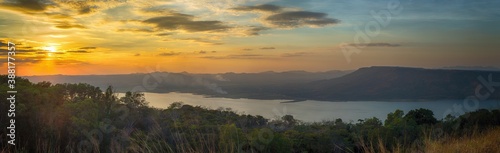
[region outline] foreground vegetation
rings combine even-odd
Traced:
[[[432,110],[418,109],[406,112],[399,110],[389,113],[384,121],[377,118],[370,118],[351,123],[344,122],[340,119],[315,123],[302,123],[289,114],[277,119],[271,120],[258,116],[239,114],[228,108],[210,109],[175,102],[166,109],[149,108],[143,94],[128,92],[122,97],[118,97],[110,86],[105,91],[87,84],[52,84],[48,82],[33,83],[19,77],[16,81],[17,94],[16,111],[16,146],[8,145],[6,137],[0,139],[0,152],[7,152],[202,152],[397,152],[468,152],[472,150],[482,152],[500,152],[499,141],[500,110],[479,110],[456,117],[450,115],[440,121],[434,118]],[[0,98],[7,99],[7,76],[1,76]],[[0,114],[7,114],[9,104],[0,102]],[[9,127],[9,117],[0,118],[1,127]],[[6,128],[2,128],[0,135],[4,136],[9,132]]]

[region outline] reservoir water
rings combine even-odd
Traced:
[[[309,122],[328,120],[332,120],[339,118],[346,122],[357,122],[358,119],[362,119],[376,117],[382,120],[386,119],[388,113],[393,112],[397,109],[401,109],[406,113],[411,110],[421,108],[429,109],[433,111],[435,117],[439,120],[448,114],[457,116],[461,114],[483,108],[489,109],[500,108],[500,101],[479,101],[479,102],[459,100],[445,100],[422,102],[394,102],[372,101],[359,101],[335,102],[308,100],[299,102],[286,102],[290,100],[267,100],[245,99],[215,98],[211,98],[201,95],[196,95],[188,93],[144,93],[147,100],[150,106],[160,108],[167,108],[172,102],[182,102],[186,104],[214,109],[221,108],[230,108],[234,111],[241,114],[260,115],[269,119],[274,119],[289,114],[302,121]]]

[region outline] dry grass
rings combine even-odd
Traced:
[[[471,136],[466,136],[458,138],[451,137],[438,140],[425,140],[425,152],[432,153],[442,153],[446,152],[461,153],[500,153],[500,127],[496,127],[481,134],[471,134]]]
[[[433,139],[427,135],[426,135],[422,143],[418,143],[414,142],[411,146],[402,146],[398,144],[389,149],[384,146],[383,142],[380,138],[377,140],[366,143],[361,139],[359,139],[359,144],[361,148],[361,152],[368,153],[500,153],[500,127],[496,127],[481,133],[476,131],[471,133],[461,137],[453,136],[447,136],[436,139]]]

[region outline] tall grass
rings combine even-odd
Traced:
[[[360,152],[369,153],[500,153],[500,127],[497,126],[486,130],[473,130],[469,133],[461,134],[451,134],[440,137],[433,137],[429,131],[424,131],[424,135],[421,141],[414,141],[411,145],[407,146],[402,145],[398,143],[394,146],[388,148],[384,145],[384,141],[380,138],[366,142],[362,139],[358,139],[358,144],[360,148]]]
[[[473,132],[464,136],[458,137],[454,137],[450,136],[435,140],[430,139],[426,139],[425,144],[425,152],[434,153],[442,153],[446,152],[461,153],[500,153],[500,127],[496,127],[481,133],[477,132]]]

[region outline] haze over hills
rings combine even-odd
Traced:
[[[278,72],[244,73],[200,74],[158,72],[146,74],[98,75],[66,76],[62,75],[42,76],[31,76],[27,78],[34,82],[47,81],[55,83],[88,83],[103,88],[112,85],[118,92],[135,91],[155,92],[159,93],[168,92],[182,92],[222,97],[237,98],[270,99],[317,100],[336,101],[381,100],[395,101],[400,100],[426,100],[449,99],[461,99],[475,95],[475,88],[485,84],[477,78],[482,77],[486,81],[500,82],[500,71],[458,70],[431,69],[398,67],[391,67],[373,66],[359,69],[355,71],[344,71],[312,72],[298,71]],[[499,100],[500,95],[498,91],[494,91],[489,100]],[[480,91],[485,94],[490,92],[485,88]],[[492,80],[488,78],[491,74]]]

